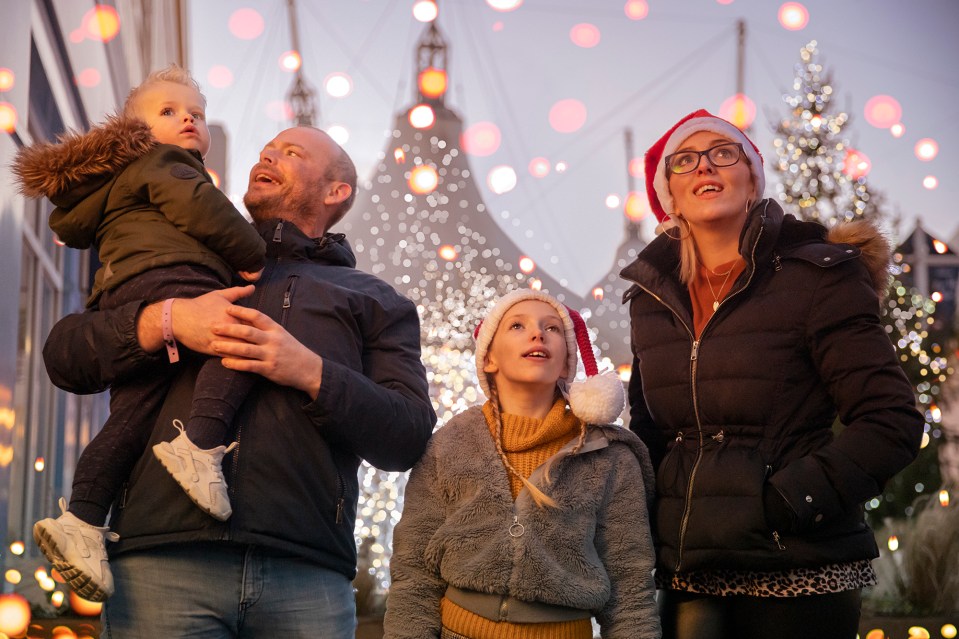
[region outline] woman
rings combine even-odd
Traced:
[[[885,482],[916,457],[924,424],[914,405],[914,395],[879,319],[878,296],[888,284],[888,245],[875,228],[860,221],[831,229],[786,215],[774,201],[762,198],[765,183],[761,156],[752,141],[733,125],[701,109],[680,120],[646,154],[647,191],[652,209],[665,229],[621,274],[635,284],[628,291],[634,364],[629,390],[632,427],[648,445],[657,474],[654,525],[664,638],[820,637],[852,639],[857,635],[861,588],[876,582],[869,560],[879,555],[873,535],[864,521],[861,503],[880,493]],[[836,416],[844,426],[834,435]]]

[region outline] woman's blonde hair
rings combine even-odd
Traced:
[[[161,82],[169,82],[183,85],[195,90],[201,99],[202,106],[206,108],[206,99],[199,85],[187,69],[181,67],[175,63],[171,63],[168,67],[150,73],[142,83],[131,90],[125,101],[123,109],[123,115],[129,117],[136,117],[137,102],[145,89],[154,84]]]

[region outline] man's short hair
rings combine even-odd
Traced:
[[[161,82],[170,82],[186,86],[197,91],[202,102],[202,106],[206,108],[206,99],[199,85],[188,70],[172,62],[167,68],[151,72],[142,83],[131,90],[125,101],[123,109],[123,115],[134,118],[137,114],[136,108],[138,100],[145,89],[154,84]]]
[[[353,205],[357,191],[357,173],[354,163],[347,153],[337,143],[336,147],[338,151],[335,157],[331,159],[324,177],[329,182],[343,182],[349,185],[351,189],[350,195],[336,208],[329,221],[328,228],[340,221]]]

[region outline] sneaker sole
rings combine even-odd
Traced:
[[[42,525],[38,523],[33,526],[33,535],[34,541],[49,561],[75,593],[86,600],[99,603],[105,601],[112,593],[107,592],[87,573],[78,568],[73,564],[66,561],[54,538],[49,534]]]
[[[180,487],[183,492],[198,508],[212,517],[220,521],[226,521],[232,516],[232,508],[222,515],[211,511],[197,500],[192,493],[183,486],[175,477],[175,473],[181,470],[179,465],[168,463],[166,459],[157,452],[156,448],[163,444],[158,444],[153,448],[154,455],[167,471],[174,482]]]

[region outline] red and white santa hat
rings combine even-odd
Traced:
[[[486,396],[490,398],[490,384],[486,373],[483,369],[489,347],[501,321],[510,308],[520,302],[530,300],[542,301],[552,306],[562,320],[567,348],[567,376],[559,380],[557,385],[568,402],[573,413],[584,422],[592,424],[607,424],[616,420],[622,412],[625,405],[625,396],[622,382],[614,372],[599,374],[585,322],[579,313],[567,307],[545,292],[528,289],[517,289],[501,297],[473,332],[476,343],[475,356],[476,370],[480,386]],[[581,356],[586,376],[586,380],[575,380],[578,360]]]
[[[731,123],[704,110],[700,109],[682,118],[648,149],[645,156],[645,173],[647,194],[651,210],[661,223],[674,214],[674,202],[669,190],[667,170],[663,159],[677,150],[684,141],[697,132],[706,131],[715,133],[734,142],[742,144],[743,150],[750,163],[750,168],[756,183],[756,198],[762,197],[765,187],[765,178],[763,168],[763,158],[757,146],[737,127]]]

